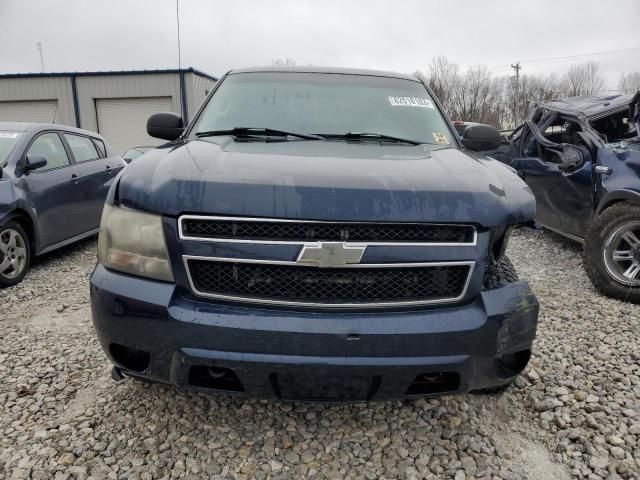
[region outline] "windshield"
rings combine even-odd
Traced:
[[[423,85],[417,81],[375,76],[313,73],[259,72],[234,74],[227,77],[206,106],[192,133],[233,129],[240,127],[267,128],[291,132],[307,133],[323,135],[343,135],[350,132],[366,132],[402,138],[422,143],[446,146],[452,142],[451,133],[446,122]]]
[[[7,159],[13,147],[19,138],[22,134],[22,132],[8,131],[0,131],[0,166],[2,166]]]

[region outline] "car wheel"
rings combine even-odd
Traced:
[[[584,256],[585,269],[591,281],[596,288],[607,296],[635,303],[640,303],[640,207],[623,201],[608,208],[595,218],[587,233],[585,241]]]
[[[23,228],[17,223],[10,221],[0,227],[0,287],[5,287],[14,285],[20,282],[24,277],[29,267],[31,254],[29,240],[27,235]]]

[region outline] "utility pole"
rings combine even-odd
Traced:
[[[511,68],[515,69],[515,91],[514,114],[514,120],[515,124],[514,127],[517,127],[519,124],[519,72],[522,67],[521,67],[519,62],[515,63],[516,64],[511,64]]]
[[[37,43],[37,48],[39,52],[40,56],[41,64],[41,70],[43,74],[45,70],[44,68],[44,64],[43,55],[42,44],[39,40]]]

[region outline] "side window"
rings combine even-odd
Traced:
[[[106,149],[104,144],[105,143],[100,140],[95,138],[91,138],[96,147],[99,153],[101,158],[105,158],[106,156]]]
[[[85,161],[94,160],[100,158],[96,147],[90,138],[77,135],[69,134],[65,133],[64,136],[72,152],[76,162],[80,163]]]
[[[70,162],[62,142],[57,133],[50,132],[41,135],[36,138],[27,151],[28,154],[39,154],[45,156],[48,164],[34,171],[41,172],[67,166],[71,163]]]

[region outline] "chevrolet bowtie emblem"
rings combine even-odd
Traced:
[[[303,247],[297,259],[298,264],[310,265],[320,267],[342,267],[349,264],[359,264],[366,249],[366,246],[358,245],[348,245],[342,242],[319,242],[316,244],[308,244]]]

